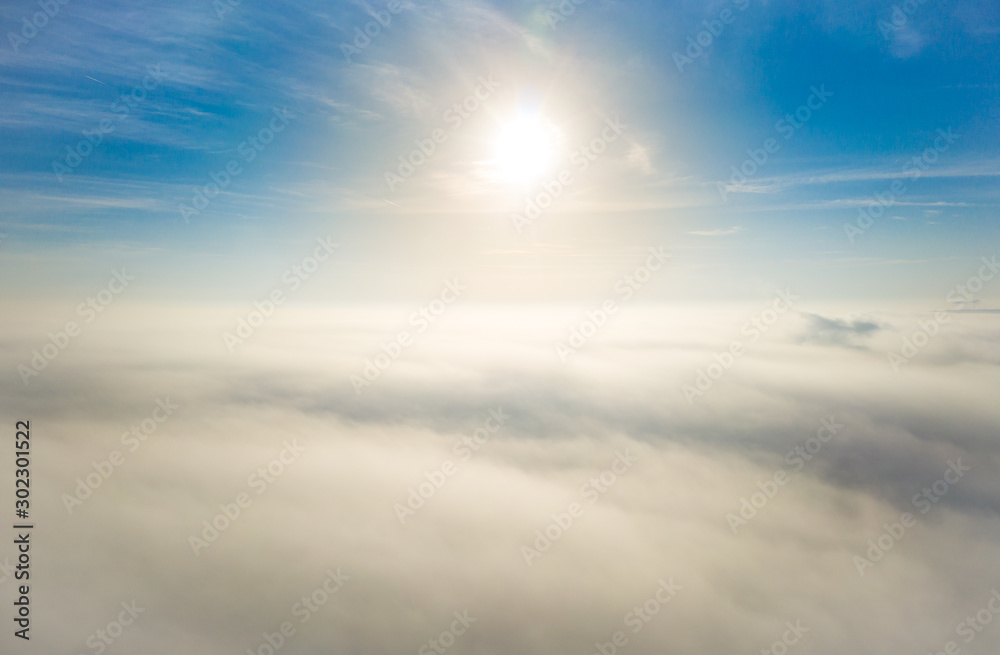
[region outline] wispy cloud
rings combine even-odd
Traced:
[[[725,229],[703,230],[689,231],[688,234],[699,236],[712,237],[726,236],[738,233],[744,229],[740,226],[735,226]]]

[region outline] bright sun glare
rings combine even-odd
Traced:
[[[554,159],[555,147],[552,128],[546,124],[538,114],[521,113],[515,119],[502,127],[495,141],[495,162],[498,175],[506,181],[525,183],[536,179],[549,169]]]

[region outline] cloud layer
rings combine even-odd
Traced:
[[[165,314],[122,307],[60,354],[29,386],[10,384],[3,405],[34,421],[37,510],[37,646],[48,652],[89,652],[85,639],[117,617],[121,603],[135,600],[145,610],[111,647],[122,652],[246,652],[292,621],[287,652],[414,652],[453,626],[455,611],[476,619],[452,646],[453,652],[591,653],[622,630],[628,652],[739,652],[771,647],[797,620],[809,630],[790,648],[809,653],[920,651],[943,646],[963,617],[984,607],[998,581],[988,576],[1000,548],[1000,489],[997,485],[996,317],[962,314],[896,374],[885,358],[923,315],[875,316],[879,331],[841,318],[789,313],[757,340],[741,336],[740,326],[761,311],[752,307],[637,309],[619,314],[564,365],[552,347],[580,322],[576,311],[471,307],[450,309],[358,395],[350,381],[406,323],[401,311],[282,309],[232,356],[221,342],[224,310]],[[746,351],[691,405],[682,393],[736,339]],[[126,460],[70,513],[64,498],[117,449]],[[916,522],[861,576],[857,561],[906,511]],[[302,596],[311,596],[337,568],[348,580],[302,624]],[[636,632],[635,609],[654,597],[663,580],[681,589]],[[945,477],[951,462],[972,469],[926,504],[912,498]],[[37,345],[14,333],[4,342],[3,359],[9,372]],[[130,451],[129,426],[149,431],[159,398],[179,407]],[[845,348],[839,338],[802,341],[807,333],[870,333],[866,348]],[[204,526],[235,506],[240,493],[249,501],[212,542]],[[1000,643],[1000,631],[987,626],[973,646],[984,651]],[[821,444],[814,437],[824,423],[841,426]]]

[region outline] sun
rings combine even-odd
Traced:
[[[527,183],[537,180],[550,169],[554,161],[556,149],[556,131],[539,113],[522,111],[512,120],[502,125],[495,138],[493,163],[497,177],[506,182]]]

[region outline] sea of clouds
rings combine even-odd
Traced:
[[[16,371],[62,322],[57,309],[7,327],[0,347],[5,425],[30,418],[34,443],[33,649],[40,653],[401,653],[648,654],[910,652],[989,652],[1000,646],[1000,625],[988,603],[1000,584],[998,318],[995,314],[952,312],[901,367],[889,361],[940,308],[859,313],[802,305],[780,315],[755,339],[745,325],[772,305],[761,305],[629,307],[612,316],[564,362],[557,351],[588,318],[578,307],[453,306],[422,333],[409,323],[412,307],[282,307],[232,353],[222,339],[246,307],[165,305],[114,307],[24,385]],[[404,329],[413,339],[360,393],[352,380]],[[128,626],[110,627],[133,600],[142,611]],[[0,562],[16,560],[11,539],[3,539]],[[2,468],[0,486],[13,489],[11,466]],[[0,586],[9,598],[16,582],[7,574]],[[735,341],[743,354],[726,359]]]

